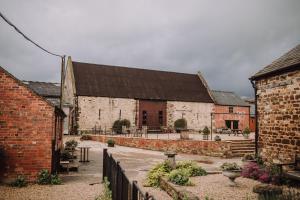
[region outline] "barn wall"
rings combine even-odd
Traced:
[[[121,112],[121,119],[128,119],[131,123],[131,125],[135,125],[136,115],[136,111],[137,105],[136,100],[132,99],[119,98],[97,97],[90,97],[78,96],[78,131],[88,131],[92,130],[95,126],[101,127],[102,130],[111,128],[115,120],[118,120],[120,117],[120,110]],[[100,115],[98,114],[100,109]]]
[[[211,114],[213,111],[214,104],[210,103],[188,102],[168,101],[167,104],[167,126],[174,126],[174,123],[177,119],[184,118],[188,121],[187,122],[188,129],[203,130],[204,127],[207,126],[210,128],[211,124]]]

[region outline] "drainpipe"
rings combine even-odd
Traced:
[[[257,102],[257,89],[255,83],[251,78],[250,81],[251,82],[253,89],[254,87],[255,99],[255,155],[257,158],[258,154],[258,141],[259,135],[258,120]]]

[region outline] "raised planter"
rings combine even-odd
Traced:
[[[209,134],[203,134],[203,140],[208,140],[209,138]]]
[[[162,190],[166,191],[166,193],[174,199],[183,200],[187,200],[185,199],[192,200],[200,200],[197,196],[190,192],[186,190],[178,188],[180,187],[178,186],[177,186],[167,181],[167,179],[163,177],[161,177],[160,180],[160,186]]]
[[[180,139],[183,140],[188,140],[189,138],[189,131],[185,130],[182,130],[180,133]]]

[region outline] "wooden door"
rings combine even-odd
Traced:
[[[151,130],[159,130],[161,126],[166,126],[166,102],[164,101],[156,101],[144,100],[140,100],[139,103],[139,127],[144,126],[148,126],[148,129]]]

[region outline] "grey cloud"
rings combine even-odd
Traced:
[[[158,1],[144,0],[131,0],[127,1],[117,0],[98,0],[80,1],[68,0],[60,1],[56,0],[32,1],[0,0],[0,10],[33,39],[45,47],[55,52],[72,56],[74,60],[86,62],[128,66],[175,71],[191,73],[202,71],[211,88],[234,91],[241,95],[246,96],[252,95],[252,89],[248,78],[260,69],[282,54],[300,43],[300,12],[300,2],[296,0],[268,0],[262,1],[258,0],[246,1],[234,0],[220,1],[198,0],[162,0]],[[60,59],[47,55],[24,40],[1,20],[0,25],[0,64],[20,79],[47,81],[60,81]]]

